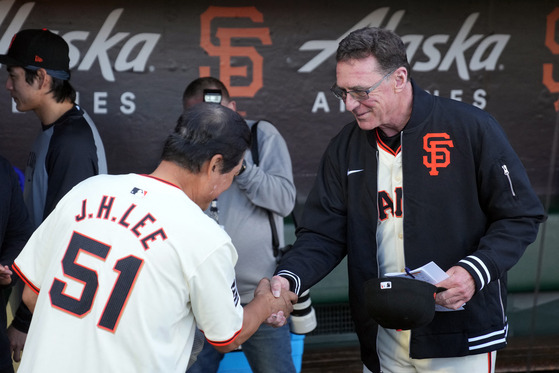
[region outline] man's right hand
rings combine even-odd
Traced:
[[[235,349],[241,345],[256,332],[262,323],[267,322],[271,315],[275,315],[275,321],[269,324],[272,326],[279,327],[285,325],[286,319],[293,310],[293,305],[297,300],[297,295],[289,290],[282,290],[279,297],[275,297],[272,293],[269,279],[263,278],[259,283],[254,293],[254,298],[247,304],[243,306],[243,322],[240,334],[226,345],[213,346],[221,353],[226,353]]]
[[[289,281],[285,278],[277,275],[272,277],[271,284],[271,288],[272,292],[275,297],[279,297],[282,289],[285,290],[289,290],[290,286]]]
[[[269,316],[266,320],[266,323],[274,327],[280,327],[284,325],[293,309],[293,304],[297,302],[297,295],[289,290],[282,289],[278,297],[272,294],[272,288],[268,279],[262,279],[259,283],[257,288],[255,291],[255,297],[266,297],[270,308]]]
[[[280,276],[274,276],[271,281],[270,285],[272,293],[276,298],[280,298],[283,294],[290,293],[296,296],[293,292],[289,291],[289,284],[288,280]],[[283,311],[279,311],[278,313],[272,313],[267,319],[265,323],[273,327],[281,327],[285,325],[290,314],[285,315]],[[292,300],[292,304],[296,303],[298,297],[296,297],[294,303]],[[289,313],[293,310],[291,305],[291,309]]]

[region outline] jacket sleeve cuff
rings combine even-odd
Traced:
[[[480,258],[473,255],[471,255],[459,261],[457,265],[465,269],[473,278],[475,282],[476,288],[476,292],[481,290],[492,280],[489,269],[486,265]]]
[[[290,285],[290,291],[294,292],[295,294],[300,295],[301,287],[301,282],[298,276],[292,272],[285,270],[281,270],[276,274],[278,275],[285,278],[289,281]]]

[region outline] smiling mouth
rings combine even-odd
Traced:
[[[360,118],[365,116],[365,115],[369,113],[368,110],[367,112],[357,113],[358,112],[353,112],[353,114],[354,114],[356,118]]]

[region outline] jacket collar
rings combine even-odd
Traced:
[[[408,131],[418,127],[429,116],[433,109],[434,101],[434,97],[430,94],[418,86],[413,79],[410,79],[412,86],[413,94],[412,113],[410,118],[407,124],[404,129],[404,131]]]

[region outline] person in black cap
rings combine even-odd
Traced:
[[[30,153],[25,175],[24,199],[34,227],[38,227],[54,208],[59,200],[76,184],[87,178],[107,171],[104,147],[100,136],[91,118],[75,103],[76,93],[69,81],[71,75],[68,45],[63,38],[46,29],[26,29],[14,35],[7,53],[0,56],[0,63],[7,67],[8,75],[6,87],[15,103],[17,110],[22,112],[33,111],[41,121],[41,130]],[[8,330],[14,360],[19,361],[32,314],[22,304],[18,309],[11,325]]]
[[[293,248],[282,258],[276,271],[282,278],[272,286],[289,287],[298,294],[316,284],[347,256],[350,307],[360,344],[364,373],[494,372],[496,351],[505,347],[508,328],[506,313],[507,271],[514,266],[537,236],[539,224],[545,220],[545,212],[521,162],[497,121],[488,113],[465,103],[429,94],[412,79],[404,41],[391,30],[372,27],[352,31],[341,41],[336,52],[336,81],[331,90],[355,117],[328,145],[320,164],[314,186],[308,196]],[[449,277],[426,288],[421,302],[407,294],[420,280],[379,279],[391,272],[404,272],[425,266],[433,260]],[[440,312],[432,312],[435,305],[447,308]]]

